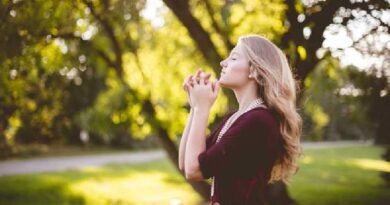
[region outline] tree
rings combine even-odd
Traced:
[[[2,1],[0,9],[1,13],[0,42],[3,48],[0,52],[1,69],[1,85],[0,94],[1,118],[0,132],[3,150],[2,157],[13,153],[12,146],[16,143],[53,143],[78,137],[78,130],[71,118],[73,114],[90,105],[101,88],[101,75],[96,74],[85,66],[85,55],[80,57],[78,51],[82,53],[83,49],[76,51],[66,46],[61,39],[53,39],[48,33],[57,33],[59,27],[66,29],[74,29],[74,25],[69,23],[72,19],[71,11],[72,4],[68,2],[61,2],[58,7],[53,2],[41,1],[32,2],[26,1]],[[83,83],[83,89],[77,88]]]
[[[247,33],[262,33],[268,37],[284,49],[289,58],[297,78],[302,86],[309,73],[313,71],[323,57],[315,55],[322,47],[326,28],[336,23],[343,26],[358,18],[351,10],[366,11],[366,17],[375,19],[380,24],[372,29],[362,38],[354,39],[353,47],[363,41],[375,31],[379,32],[388,31],[388,24],[377,15],[388,10],[388,2],[384,1],[351,2],[347,0],[310,1],[306,4],[294,0],[276,1],[268,1],[167,0],[163,1],[170,11],[162,15],[165,22],[164,26],[153,26],[142,13],[147,2],[143,0],[87,0],[54,2],[56,1],[2,1],[0,21],[0,44],[6,47],[0,51],[0,61],[5,69],[1,74],[1,110],[0,133],[10,132],[9,122],[17,124],[15,119],[23,119],[17,109],[27,110],[30,105],[42,100],[44,105],[38,104],[42,113],[52,113],[51,118],[58,123],[72,121],[79,113],[90,112],[90,107],[99,109],[99,95],[120,93],[127,102],[114,108],[107,116],[115,116],[116,112],[123,111],[133,120],[124,122],[118,129],[122,132],[134,132],[142,127],[150,127],[145,133],[155,133],[172,161],[177,167],[177,147],[174,141],[181,129],[185,118],[184,93],[180,94],[181,87],[172,85],[179,85],[188,71],[181,68],[203,65],[219,74],[219,62],[234,45],[239,35]],[[270,200],[273,204],[290,204],[292,200],[287,193],[287,188],[284,184],[278,183],[271,187]],[[209,195],[209,186],[206,182],[190,183],[206,200]],[[232,93],[225,93],[229,101],[228,110],[232,111],[237,106]],[[80,87],[74,87],[81,79],[86,93],[93,91],[90,96],[76,94]],[[215,105],[220,113],[225,112],[222,99]],[[33,112],[25,112],[24,121],[28,122]],[[46,93],[40,86],[43,83],[51,86]],[[64,105],[47,106],[52,102],[66,102]],[[7,146],[7,137],[1,135],[2,145]],[[27,72],[12,80],[15,72]],[[76,98],[81,99],[72,111],[73,103]],[[18,91],[9,95],[15,86]],[[211,120],[219,119],[219,115],[213,116]],[[81,129],[75,123],[71,128]],[[44,126],[50,127],[49,120]],[[41,92],[38,97],[34,96],[37,92]],[[47,114],[37,115],[43,118]],[[51,97],[48,93],[56,93]],[[63,73],[62,78],[57,73]],[[48,59],[42,57],[53,57]]]

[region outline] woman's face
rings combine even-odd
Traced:
[[[248,77],[250,73],[249,68],[249,60],[244,57],[242,46],[239,42],[232,50],[229,56],[224,60],[220,62],[220,64],[222,68],[219,80],[221,86],[227,88],[231,88],[231,89],[240,87],[248,83],[249,79]]]

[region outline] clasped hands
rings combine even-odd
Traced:
[[[219,80],[209,81],[211,74],[203,72],[203,70],[199,68],[195,75],[191,75],[186,78],[183,84],[183,88],[187,95],[191,108],[198,109],[210,109],[214,103],[218,95],[220,89]]]

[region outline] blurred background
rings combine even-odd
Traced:
[[[224,59],[235,45],[239,36],[252,33],[266,36],[282,49],[287,55],[294,74],[301,86],[297,106],[304,120],[304,132],[301,139],[305,152],[299,161],[300,169],[289,184],[278,183],[270,185],[269,204],[333,204],[379,204],[389,204],[390,198],[390,0],[61,0],[0,0],[0,204],[207,204],[210,186],[208,182],[187,182],[177,167],[178,146],[188,115],[189,107],[182,85],[184,78],[200,67],[213,74],[211,79],[218,79],[221,68],[219,62]],[[212,110],[209,120],[209,133],[227,112],[235,111],[238,106],[232,91],[223,89]]]

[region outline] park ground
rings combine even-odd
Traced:
[[[179,173],[161,150],[153,151],[129,153],[125,152],[111,153],[96,153],[92,155],[43,157],[28,159],[4,161],[0,163],[0,195],[0,204],[14,205],[29,204],[143,204],[166,204],[170,205],[187,204],[201,204],[201,199]],[[304,148],[304,154],[299,162],[300,170],[293,178],[289,187],[289,193],[300,205],[325,205],[329,204],[358,205],[383,205],[390,200],[390,189],[385,187],[384,181],[379,176],[381,171],[390,172],[390,163],[383,161],[379,156],[385,151],[383,147],[365,144],[354,144],[349,143],[323,144],[307,144]],[[13,170],[24,170],[17,172],[6,172],[4,168],[12,166]],[[44,164],[49,161],[54,164]],[[79,166],[70,166],[78,163]],[[52,169],[46,167],[57,167]]]

